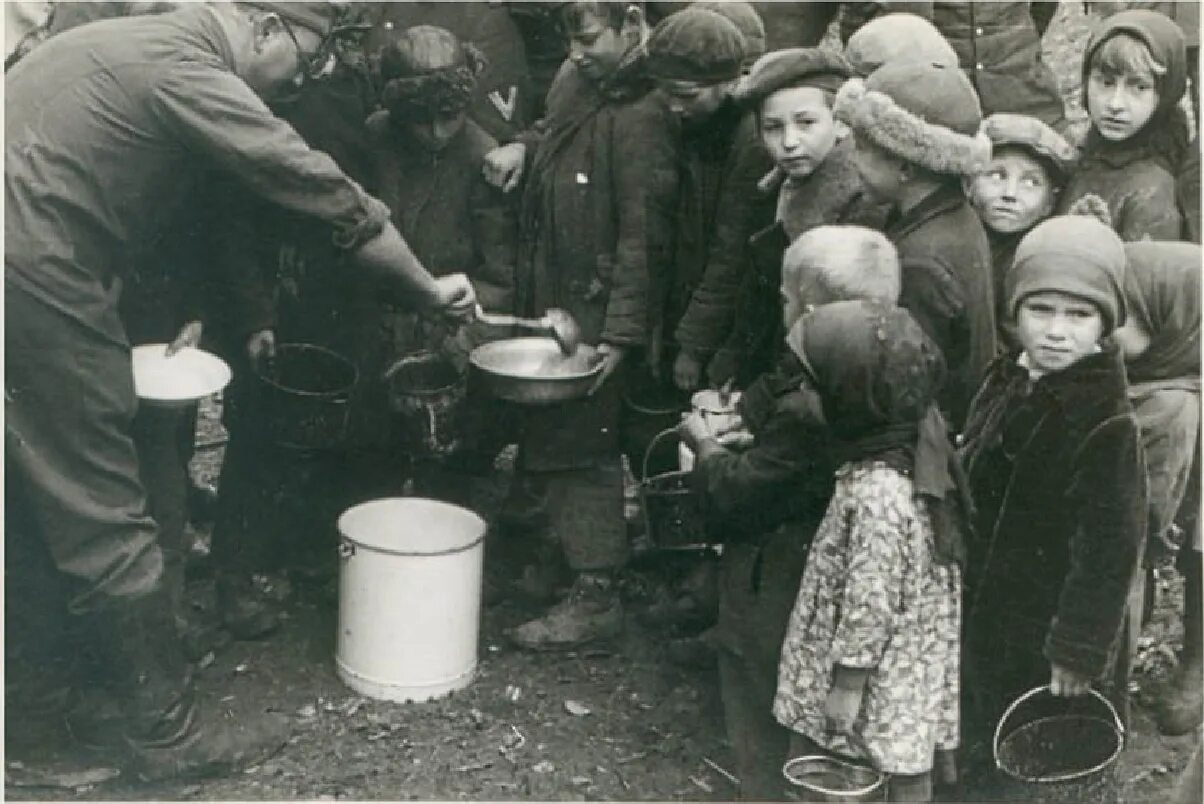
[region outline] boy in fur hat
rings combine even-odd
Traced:
[[[1176,198],[1175,174],[1188,150],[1186,116],[1178,104],[1186,89],[1185,45],[1182,30],[1167,17],[1154,11],[1134,10],[1112,15],[1087,44],[1082,71],[1084,99],[1091,121],[1079,167],[1063,194],[1059,210],[1064,210],[1089,192],[1107,201],[1114,227],[1124,241],[1181,239],[1182,222]]]
[[[1099,681],[1123,710],[1126,696],[1129,647],[1122,627],[1139,567],[1147,522],[1145,469],[1137,423],[1127,393],[1121,353],[1108,336],[1125,321],[1126,305],[1122,289],[1127,258],[1122,242],[1105,224],[1090,216],[1064,215],[1041,222],[1021,242],[1005,279],[1007,306],[1021,348],[995,360],[971,407],[961,454],[976,506],[976,532],[967,566],[967,719],[983,763],[989,763],[990,731],[1009,704],[1029,689],[1048,683],[1054,696],[1077,697]]]
[[[772,168],[760,175],[756,190],[756,213],[739,217],[719,215],[715,247],[708,256],[705,272],[675,333],[682,350],[674,370],[679,387],[692,389],[705,380],[715,387],[733,380],[742,386],[773,366],[781,347],[781,320],[777,310],[782,255],[789,243],[807,230],[824,224],[855,223],[876,226],[882,221],[880,206],[867,195],[852,163],[852,147],[846,127],[832,116],[834,94],[852,72],[841,55],[815,48],[796,48],[768,53],[757,61],[738,87],[735,96],[750,111],[760,147],[772,160]]]
[[[781,769],[788,756],[790,731],[775,721],[771,709],[776,688],[778,661],[789,615],[799,587],[809,544],[831,496],[836,465],[824,421],[800,360],[786,348],[777,369],[758,378],[737,403],[739,412],[753,442],[743,451],[725,447],[700,415],[687,416],[680,429],[683,439],[698,455],[692,480],[706,499],[715,532],[723,536],[717,633],[721,691],[726,729],[735,754],[742,797],[749,800],[781,800],[785,792]],[[858,226],[819,226],[802,235],[787,251],[780,288],[779,316],[789,328],[814,306],[857,299],[894,303],[899,291],[899,265],[894,248],[881,233]]]
[[[942,65],[902,62],[885,64],[866,79],[850,79],[836,98],[835,116],[852,129],[856,141],[855,166],[868,191],[892,207],[885,231],[900,253],[903,280],[900,304],[909,309],[942,349],[949,370],[939,398],[940,407],[955,432],[960,428],[971,396],[995,351],[995,330],[990,248],[980,221],[964,195],[961,179],[982,169],[990,158],[991,142],[978,131],[982,119],[978,100],[968,80],[959,70]]]

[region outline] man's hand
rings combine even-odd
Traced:
[[[604,342],[598,345],[596,352],[602,361],[602,369],[589,394],[591,396],[598,392],[611,375],[618,369],[626,353],[625,347]]]
[[[679,352],[673,367],[674,381],[677,387],[684,392],[693,392],[700,387],[703,367],[701,359],[690,351],[684,349]]]
[[[179,332],[167,347],[166,356],[170,357],[185,348],[194,348],[199,345],[203,332],[203,325],[201,321],[196,320],[185,323]]]
[[[1051,674],[1050,687],[1053,695],[1061,697],[1076,697],[1086,694],[1090,688],[1090,678],[1068,669],[1051,663]]]
[[[476,306],[475,290],[466,275],[459,273],[435,278],[436,294],[433,307],[454,323],[463,323],[471,320]]]
[[[516,188],[520,182],[524,173],[526,154],[526,144],[515,142],[494,149],[484,156],[483,175],[490,184],[507,193]]]
[[[734,349],[722,348],[710,359],[707,368],[707,381],[711,388],[720,388],[735,378],[739,365],[739,355]]]
[[[263,329],[253,333],[247,338],[246,350],[249,361],[253,370],[261,375],[270,375],[276,355],[276,337],[273,329]]]

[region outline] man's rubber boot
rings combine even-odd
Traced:
[[[234,638],[240,640],[255,640],[270,636],[279,626],[279,615],[274,605],[256,590],[253,583],[249,577],[227,575],[217,580],[217,604],[222,623]]]
[[[623,629],[623,611],[621,601],[612,579],[604,575],[584,573],[578,575],[568,595],[541,617],[519,626],[509,632],[510,637],[518,646],[530,650],[552,650],[569,649],[601,640],[607,640],[619,636]]]

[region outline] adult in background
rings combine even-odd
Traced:
[[[1041,39],[1057,7],[1057,2],[959,2],[908,3],[904,10],[898,3],[880,2],[845,3],[840,28],[841,42],[847,42],[852,34],[872,18],[890,12],[905,11],[929,18],[957,53],[960,65],[970,80],[980,100],[984,117],[1002,111],[1034,116],[1061,132],[1066,125],[1064,104],[1054,74],[1042,58]]]
[[[313,152],[264,103],[325,70],[336,14],[329,4],[263,2],[195,5],[168,14],[101,21],[47,40],[6,75],[5,179],[6,455],[8,537],[47,551],[64,580],[70,613],[88,620],[89,632],[107,649],[110,668],[123,682],[120,699],[125,719],[108,741],[142,779],[198,775],[250,765],[284,744],[283,725],[267,713],[253,720],[225,721],[198,704],[171,614],[156,523],[149,514],[129,425],[136,409],[128,342],[118,311],[124,266],[185,211],[193,188],[208,172],[231,172],[255,193],[326,223],[338,243],[387,291],[411,299],[415,305],[462,315],[475,303],[471,285],[460,275],[434,280],[388,221],[387,209],[344,175],[326,156]]]

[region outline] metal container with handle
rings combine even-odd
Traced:
[[[526,405],[546,405],[581,398],[589,393],[602,369],[602,361],[596,361],[586,370],[568,370],[551,374],[540,373],[551,361],[564,360],[558,341],[548,337],[519,337],[489,342],[475,348],[469,356],[474,381],[483,392],[495,398]]]

